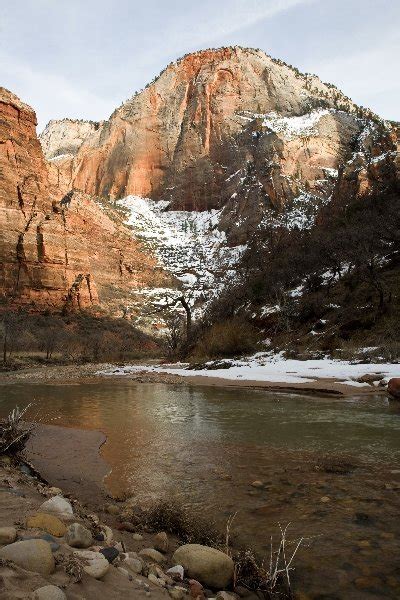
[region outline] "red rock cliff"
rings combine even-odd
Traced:
[[[2,305],[23,305],[36,309],[47,307],[55,309],[71,306],[89,307],[101,305],[115,314],[121,314],[129,291],[143,285],[152,285],[157,278],[154,273],[155,261],[141,250],[118,215],[111,210],[107,213],[89,197],[83,194],[72,194],[60,204],[60,190],[50,189],[47,168],[36,133],[36,117],[33,110],[4,88],[0,88],[0,288]]]
[[[324,105],[333,107],[339,101],[355,106],[335,88],[326,86],[318,78],[302,76],[294,69],[260,51],[235,47],[193,53],[167,67],[154,82],[115,111],[112,116],[84,141],[71,165],[67,167],[72,185],[88,194],[104,196],[121,197],[131,194],[172,200],[175,206],[197,209],[221,205],[221,193],[225,178],[236,158],[236,138],[242,131],[246,118],[242,112],[265,113],[276,111],[282,115],[298,115],[318,107],[323,100]]]

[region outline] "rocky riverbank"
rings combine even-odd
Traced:
[[[36,477],[26,466],[16,463],[6,455],[0,458],[0,581],[1,597],[5,600],[21,598],[36,600],[96,600],[100,598],[129,599],[148,597],[156,600],[169,597],[175,600],[213,598],[224,600],[240,596],[249,597],[253,595],[247,589],[238,587],[234,590],[234,562],[228,554],[210,546],[180,543],[175,536],[156,530],[145,523],[144,516],[132,501],[106,503],[95,514],[89,504],[83,504],[70,495]]]
[[[53,383],[56,381],[62,383],[71,383],[84,380],[98,382],[99,378],[98,373],[103,370],[110,369],[112,365],[99,363],[86,363],[84,364],[56,365],[46,365],[36,366],[15,370],[4,371],[0,373],[0,383],[21,383],[25,382],[34,383]],[[132,375],[131,379],[140,383],[185,383],[185,379],[174,374],[151,372],[147,371],[144,369]]]

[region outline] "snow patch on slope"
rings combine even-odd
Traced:
[[[168,210],[169,201],[156,201],[136,196],[130,196],[117,201],[118,205],[126,210],[128,215],[126,222],[132,229],[136,238],[140,239],[154,254],[158,259],[160,266],[172,274],[177,281],[177,286],[190,296],[191,302],[194,307],[194,317],[199,316],[206,305],[223,287],[228,280],[235,276],[235,268],[247,246],[228,247],[225,233],[218,229],[221,211],[215,210],[197,212]],[[155,306],[162,306],[166,304],[166,298],[172,291],[164,288],[152,290],[144,289],[140,292],[147,296]]]
[[[330,198],[323,198],[303,191],[288,204],[284,212],[278,212],[271,210],[266,210],[259,227],[261,228],[267,226],[275,228],[285,228],[289,230],[297,229],[299,230],[310,229],[314,226],[316,217],[319,209],[330,201]]]
[[[315,127],[322,117],[330,113],[330,111],[326,109],[320,109],[301,116],[287,117],[282,117],[273,111],[265,116],[262,126],[270,128],[277,133],[282,133],[285,138],[289,140],[298,137],[317,135],[318,133]]]
[[[334,112],[334,109],[317,109],[304,115],[288,117],[289,116],[282,116],[275,112],[271,112],[266,114],[256,113],[245,111],[237,116],[247,121],[253,121],[256,119],[262,119],[261,126],[282,135],[285,139],[290,140],[299,137],[318,135],[316,127],[322,117]]]

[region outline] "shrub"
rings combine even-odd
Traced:
[[[144,519],[145,525],[155,531],[164,531],[177,536],[184,543],[194,543],[219,547],[223,545],[223,538],[222,534],[218,532],[216,525],[208,519],[201,517],[201,515],[190,513],[177,499],[172,498],[163,500],[153,505],[145,512]]]
[[[32,432],[32,426],[24,425],[22,419],[26,411],[29,407],[29,405],[22,411],[17,407],[14,408],[7,417],[0,421],[0,453],[17,454],[23,450]]]
[[[193,352],[193,358],[200,360],[206,358],[228,357],[255,351],[260,341],[260,332],[252,324],[245,320],[237,317],[230,320],[214,324],[205,332],[197,344]]]

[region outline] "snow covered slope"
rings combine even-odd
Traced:
[[[392,377],[396,377],[399,372],[399,365],[387,363],[354,363],[343,360],[334,360],[329,358],[310,360],[301,360],[285,359],[283,353],[274,354],[273,352],[259,352],[255,354],[239,359],[225,359],[220,369],[214,362],[205,363],[203,369],[191,369],[189,363],[179,363],[159,366],[129,365],[122,367],[113,367],[97,373],[103,375],[128,375],[142,370],[174,374],[182,376],[192,376],[215,377],[228,380],[232,380],[285,383],[307,383],[314,382],[319,379],[330,380],[337,380],[346,385],[350,385],[356,388],[370,388],[369,384],[359,380],[363,375],[374,374],[380,374],[385,382]],[[378,376],[375,385],[380,384]]]
[[[147,318],[143,315],[138,319],[147,320],[149,325],[162,322],[162,312],[156,312],[183,292],[193,308],[194,317],[199,316],[207,304],[222,288],[225,282],[236,275],[235,268],[245,249],[245,245],[232,247],[227,245],[225,233],[218,229],[220,210],[213,210],[198,212],[168,210],[169,203],[165,201],[155,201],[135,196],[129,196],[116,202],[124,210],[127,216],[126,223],[130,226],[135,237],[142,241],[143,245],[151,250],[159,260],[159,265],[172,274],[175,283],[172,288],[145,288],[140,291],[141,296],[145,295],[154,309],[148,311]],[[139,299],[136,294],[132,299],[132,309],[143,304],[143,298]]]

